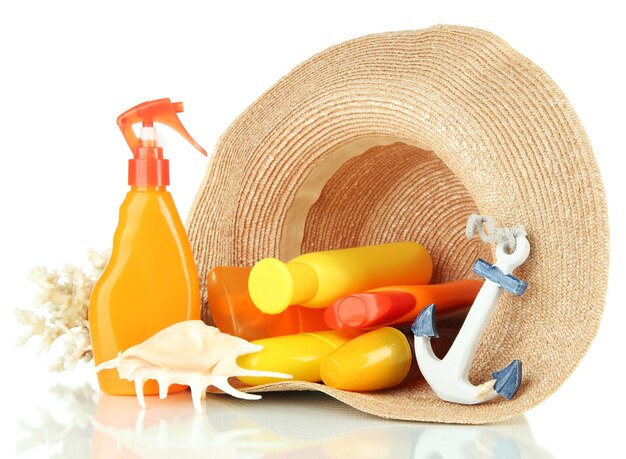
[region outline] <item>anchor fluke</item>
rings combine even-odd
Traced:
[[[522,374],[522,363],[518,360],[513,360],[508,366],[499,371],[493,372],[492,376],[496,381],[494,388],[494,390],[504,398],[510,400],[514,397],[521,384]]]
[[[434,338],[439,337],[436,326],[435,317],[435,304],[430,304],[421,311],[411,327],[411,330],[415,336]]]

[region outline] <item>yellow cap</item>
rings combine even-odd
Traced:
[[[321,380],[328,386],[342,390],[363,391],[379,390],[397,386],[404,380],[410,369],[412,361],[411,349],[406,337],[397,329],[390,327],[383,327],[360,336],[343,345],[327,357],[322,360],[320,367]]]
[[[303,303],[314,297],[317,290],[317,276],[315,272],[309,265],[302,263],[285,263],[275,258],[267,258],[260,261],[252,268],[248,283],[250,297],[258,309],[267,314],[277,314],[284,311],[290,305]]]

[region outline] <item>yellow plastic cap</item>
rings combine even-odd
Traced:
[[[260,261],[252,268],[248,283],[250,297],[258,309],[267,314],[277,314],[282,312],[290,305],[305,302],[314,296],[317,289],[317,276],[311,267],[302,263],[285,263],[275,258],[267,258]]]
[[[390,327],[385,327],[369,332],[346,343],[321,361],[320,374],[323,382],[328,386],[342,390],[361,391],[379,390],[394,387],[401,383],[406,377],[411,367],[412,357],[411,349],[406,337],[397,329]]]

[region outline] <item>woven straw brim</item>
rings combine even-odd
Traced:
[[[491,373],[520,358],[524,367],[523,385],[515,398],[471,407],[440,401],[423,380],[382,392],[354,393],[336,390],[317,384],[293,382],[265,386],[261,390],[320,390],[358,409],[387,418],[456,423],[483,423],[501,420],[526,411],[553,393],[574,370],[595,336],[603,309],[608,273],[608,223],[603,185],[588,139],[569,102],[552,80],[538,67],[491,33],[466,27],[438,26],[426,30],[379,34],[356,39],[328,49],[300,65],[249,107],[228,129],[218,143],[189,217],[188,230],[203,286],[210,267],[221,265],[250,265],[269,255],[286,260],[302,252],[404,240],[422,241],[435,260],[435,282],[471,276],[470,266],[478,255],[493,261],[491,250],[479,242],[464,240],[466,217],[475,212],[493,216],[500,227],[524,223],[529,233],[531,256],[516,274],[530,284],[523,298],[504,294],[481,342],[470,376],[475,384],[491,379]],[[205,299],[203,319],[211,322]]]

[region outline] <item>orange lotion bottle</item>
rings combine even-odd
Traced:
[[[114,235],[111,259],[93,289],[89,306],[89,324],[95,364],[115,358],[122,351],[145,340],[165,327],[184,320],[200,319],[199,285],[192,252],[182,223],[171,195],[165,188],[169,183],[169,163],[163,156],[163,149],[158,145],[154,122],[162,123],[174,129],[202,153],[207,154],[189,135],[176,114],[183,111],[182,103],[173,103],[168,99],[159,99],[136,106],[119,116],[117,122],[133,154],[133,159],[129,160],[128,182],[131,187],[120,208],[118,225]],[[116,369],[99,371],[98,380],[102,392],[117,395],[135,395],[134,383],[119,378]],[[159,394],[156,381],[148,380],[144,388],[145,394]],[[131,128],[134,123],[142,123],[140,138]],[[181,391],[187,387],[172,385],[169,392]]]
[[[248,292],[248,285],[249,275],[252,268],[244,267],[216,266],[209,272],[207,280],[207,298],[212,317],[218,329],[222,332],[237,336],[249,341],[292,334],[327,330],[331,328],[324,322],[324,309],[305,308],[297,305],[290,306],[280,314],[266,314],[260,311],[253,303]]]

